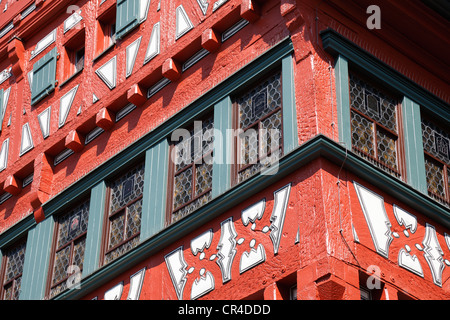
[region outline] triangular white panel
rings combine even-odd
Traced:
[[[142,37],[139,37],[139,38],[129,45],[127,46],[126,51],[126,77],[129,77],[132,73],[133,69],[136,59]]]
[[[65,123],[76,94],[79,85],[77,85],[63,96],[60,100],[59,120],[58,124],[61,128]]]
[[[0,171],[3,171],[7,166],[8,157],[9,143],[9,138],[8,138],[3,141],[0,153]]]
[[[139,10],[140,16],[140,23],[141,23],[147,19],[149,9],[150,1],[151,0],[140,0],[140,12]]]
[[[11,89],[11,87],[10,87],[4,91],[3,98],[3,103],[1,107],[2,107],[2,116],[4,116],[8,102]]]
[[[98,76],[104,81],[107,86],[111,89],[115,88],[116,84],[116,56],[115,56],[107,62],[102,66],[95,71]]]
[[[176,39],[180,38],[182,36],[187,33],[187,32],[193,28],[193,24],[192,23],[188,17],[186,12],[183,6],[181,5],[176,8]]]
[[[22,155],[33,148],[33,142],[29,125],[28,123],[27,123],[23,125],[22,130],[21,144],[20,151],[20,156]]]
[[[146,63],[156,56],[160,53],[160,22],[157,22],[153,27],[146,53],[144,63]]]
[[[8,102],[11,88],[10,86],[8,89],[4,91],[3,98],[3,103],[0,107],[0,119],[2,119],[4,120],[5,115]],[[1,132],[2,123],[0,123],[0,130]]]
[[[93,95],[92,102],[93,104],[99,101],[99,99],[94,93]]]
[[[213,12],[215,11],[229,0],[219,0],[215,2],[213,6]]]
[[[205,15],[206,15],[209,4],[209,0],[197,0],[197,2],[204,16]]]
[[[50,106],[38,115],[38,120],[41,130],[42,134],[44,139],[48,137],[50,133],[50,126],[51,106]]]

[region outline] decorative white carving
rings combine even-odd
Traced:
[[[407,229],[409,229],[411,233],[415,233],[417,229],[417,218],[413,215],[394,204],[393,209],[394,207],[394,214],[399,225],[403,226]]]
[[[432,274],[433,280],[435,284],[441,287],[442,285],[442,273],[445,267],[443,260],[443,252],[437,239],[435,227],[427,223],[426,226],[426,231],[424,239],[422,243],[424,247],[423,252],[424,252],[424,256],[430,268]]]
[[[123,281],[121,282],[112,288],[105,292],[104,296],[104,300],[120,300],[121,296],[122,296],[123,286]]]
[[[126,47],[126,77],[128,77],[132,74],[133,68],[135,64],[136,59],[142,37],[140,37]]]
[[[116,56],[112,58],[102,66],[95,71],[95,72],[110,89],[114,89],[116,85]]]
[[[353,182],[363,212],[377,253],[378,253],[388,259],[389,247],[393,239],[390,228],[391,224],[387,216],[384,205],[384,199],[377,194],[357,183]]]
[[[231,217],[221,222],[221,236],[219,242],[217,246],[218,254],[219,259],[215,262],[218,264],[222,274],[222,282],[224,283],[231,280],[231,269],[236,253],[236,240],[237,234],[234,225],[232,217]]]
[[[258,249],[251,248],[249,252],[245,251],[244,251],[242,256],[241,256],[239,268],[241,274],[245,272],[259,264],[264,262],[266,259],[265,250],[263,245],[259,244],[257,248]]]
[[[176,8],[176,39],[178,39],[181,37],[193,28],[193,25],[188,16],[183,6],[181,5]]]
[[[196,278],[193,283],[191,289],[191,300],[194,300],[208,293],[213,290],[214,290],[215,286],[215,281],[213,276],[211,272],[207,271],[209,272],[204,273],[205,269],[201,269],[200,274],[200,278]]]
[[[128,293],[127,300],[139,300],[139,298],[141,291],[145,274],[146,267],[143,268],[131,276],[130,277],[130,288]]]
[[[210,247],[212,240],[213,236],[213,232],[212,229],[211,229],[191,240],[191,244],[190,245],[192,253],[195,257],[199,252],[203,252],[205,249]]]
[[[271,223],[270,228],[271,231],[269,236],[273,244],[274,254],[278,253],[283,228],[285,219],[286,211],[290,193],[291,186],[290,182],[288,185],[274,192],[274,205],[272,213],[270,220]]]
[[[424,277],[423,270],[419,260],[417,256],[415,255],[410,255],[408,251],[403,248],[401,248],[399,252],[398,259],[398,265],[410,271],[419,276]]]
[[[176,249],[170,253],[165,256],[166,264],[174,287],[178,298],[180,300],[182,299],[185,285],[187,280],[186,277],[187,275],[186,268],[188,265],[184,259],[183,252],[183,246],[181,246]]]
[[[244,226],[246,226],[251,222],[253,223],[261,219],[264,213],[265,207],[265,198],[254,204],[252,205],[242,211],[241,215],[241,219]]]

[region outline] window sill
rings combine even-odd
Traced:
[[[95,57],[94,57],[92,61],[95,62],[98,60],[115,46],[116,42],[115,41],[112,43],[100,53]]]
[[[60,88],[67,84],[68,83],[78,75],[84,70],[84,67],[80,69],[70,76],[59,85],[59,89]]]

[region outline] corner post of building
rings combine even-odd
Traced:
[[[169,144],[167,139],[164,139],[146,151],[145,158],[144,190],[143,195],[143,206],[141,216],[141,227],[140,240],[141,242],[151,237],[163,229],[165,225],[166,209],[166,201],[168,181],[169,151]]]
[[[351,137],[350,109],[349,86],[348,61],[343,55],[339,55],[336,59],[335,66],[336,88],[337,105],[338,119],[338,123],[339,141],[344,144],[347,149],[351,149],[352,142]]]
[[[407,176],[408,183],[414,188],[427,195],[427,185],[425,167],[425,163],[422,133],[421,122],[420,105],[415,102],[405,95],[402,102],[402,116],[405,141],[405,153]]]
[[[86,241],[85,256],[83,266],[82,276],[84,277],[92,273],[99,267],[102,236],[106,196],[106,191],[107,189],[105,181],[101,181],[92,188],[90,197],[89,220]]]

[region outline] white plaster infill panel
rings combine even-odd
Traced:
[[[384,199],[382,197],[354,181],[353,183],[365,218],[376,250],[379,254],[388,259],[389,248],[393,238],[391,234],[391,224],[387,216],[384,204]]]
[[[137,54],[138,53],[142,37],[140,37],[126,47],[126,77],[129,77],[132,73],[134,65],[135,65]]]
[[[144,64],[148,62],[155,57],[160,53],[160,22],[157,22],[153,27],[150,38],[145,57],[144,62]]]
[[[178,39],[192,29],[193,29],[193,25],[188,16],[183,6],[181,5],[176,8],[176,39]]]
[[[61,127],[64,125],[67,119],[70,110],[74,100],[79,84],[65,94],[60,100],[60,106],[59,119],[58,126]]]
[[[100,78],[108,87],[111,90],[115,88],[116,84],[117,65],[116,64],[117,56],[114,56],[102,66],[98,68],[95,72]]]

